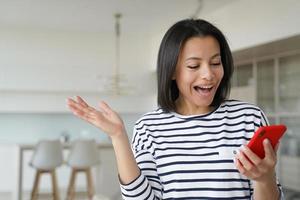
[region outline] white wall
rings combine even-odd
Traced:
[[[199,17],[207,20],[213,23],[223,31],[229,40],[232,50],[237,50],[249,47],[292,36],[300,34],[300,28],[299,24],[300,14],[300,1],[296,0],[253,0],[249,1],[245,0],[237,0],[230,4],[212,12],[207,13],[207,12],[200,13]]]
[[[1,167],[0,165],[1,170],[0,175],[1,175],[0,188],[0,192],[12,192],[14,189],[16,184],[17,176],[17,159],[16,161],[17,151],[16,146],[12,145],[6,145],[2,144],[0,145],[0,149]]]
[[[112,74],[115,63],[115,41],[114,36],[110,33],[69,32],[61,31],[26,29],[22,28],[6,29],[1,28],[0,35],[0,67],[1,71],[0,80],[0,89],[37,90],[71,90],[96,91],[101,89],[102,85],[100,79],[107,75]],[[139,37],[135,35],[128,34],[121,37],[121,73],[125,73],[138,75],[146,70],[152,64],[149,58],[148,53],[150,42],[146,35]]]
[[[18,28],[14,29],[1,30],[1,43],[5,45],[0,46],[1,57],[0,61],[1,71],[2,71],[0,80],[1,88],[7,89],[56,90],[62,89],[67,90],[88,90],[94,88],[97,83],[96,77],[102,73],[107,74],[113,65],[113,45],[109,45],[113,42],[112,36],[105,34],[97,35],[93,33],[63,32],[59,31],[27,29]],[[100,72],[100,66],[107,66],[102,68]]]
[[[72,32],[53,30],[39,30],[31,28],[17,27],[1,27],[0,36],[0,93],[0,111],[9,112],[21,111],[28,112],[52,112],[65,112],[64,99],[69,95],[81,94],[95,103],[100,99],[106,99],[118,107],[117,110],[123,112],[135,112],[135,108],[143,112],[155,107],[155,79],[154,74],[159,43],[164,33],[168,27],[163,27],[161,32],[153,35],[130,33],[123,33],[121,39],[121,71],[127,78],[131,90],[138,91],[135,97],[130,95],[125,98],[115,101],[100,92],[104,85],[102,79],[112,73],[115,59],[114,54],[114,35],[110,33]],[[256,0],[251,1],[241,0],[236,0],[216,10],[205,11],[205,3],[200,17],[208,20],[217,25],[226,35],[233,51],[253,46],[294,35],[300,34],[300,26],[297,26],[297,21],[300,17],[300,1],[294,0],[266,0],[262,1]],[[19,99],[23,99],[28,106],[24,107]]]
[[[111,102],[118,112],[145,112],[155,106],[155,77],[153,71],[148,70],[153,63],[152,59],[149,55],[151,44],[151,38],[146,34],[141,35],[133,34],[123,34],[121,38],[121,48],[120,69],[121,73],[127,80],[125,86],[121,90],[130,95],[123,97],[109,96],[101,91],[107,87],[106,83],[112,78],[103,78],[112,75],[115,62],[115,51],[114,47],[115,43],[114,35],[107,33],[72,32],[48,30],[38,30],[30,28],[7,28],[3,27],[0,32],[0,90],[1,94],[0,99],[0,112],[66,112],[65,101],[66,97],[74,95],[82,95],[95,104],[101,99]]]

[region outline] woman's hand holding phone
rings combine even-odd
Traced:
[[[252,151],[249,147],[245,146],[244,146],[239,150],[235,156],[235,164],[240,173],[246,176],[250,179],[261,182],[265,183],[269,183],[270,181],[274,181],[275,175],[275,168],[277,161],[277,157],[276,155],[279,142],[277,145],[274,150],[269,140],[265,139],[263,142],[263,147],[265,152],[265,156],[263,159],[261,158]]]
[[[260,127],[254,134],[247,146],[242,146],[242,147],[235,157],[235,164],[240,173],[255,181],[267,182],[275,178],[275,168],[277,161],[277,156],[276,156],[279,144],[279,140],[283,135],[286,130],[286,126],[282,125],[274,125],[268,126]]]

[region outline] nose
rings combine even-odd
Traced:
[[[207,63],[203,63],[201,67],[200,68],[200,72],[199,72],[202,79],[206,79],[206,80],[210,81],[214,78],[214,74],[212,70],[210,65]]]

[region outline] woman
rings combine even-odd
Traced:
[[[277,148],[273,149],[268,140],[264,141],[265,158],[261,159],[245,146],[259,126],[268,125],[265,115],[258,107],[244,102],[227,99],[230,88],[230,80],[233,70],[232,56],[226,40],[221,31],[207,21],[201,20],[188,19],[177,22],[169,29],[162,40],[159,52],[157,68],[158,92],[158,109],[146,114],[135,124],[133,138],[131,147],[121,118],[105,102],[100,102],[98,110],[89,106],[80,96],[76,100],[68,99],[68,105],[74,114],[104,131],[110,136],[115,151],[123,199],[245,199],[266,200],[283,199],[280,185],[276,182],[275,169]],[[235,156],[234,151],[238,152]]]

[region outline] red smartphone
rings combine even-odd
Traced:
[[[264,126],[260,127],[254,134],[247,146],[257,155],[261,158],[263,159],[265,156],[265,154],[263,144],[263,140],[267,138],[271,143],[271,144],[274,149],[277,143],[278,143],[280,138],[282,137],[286,130],[287,129],[286,126],[281,124],[282,125],[278,125]]]

